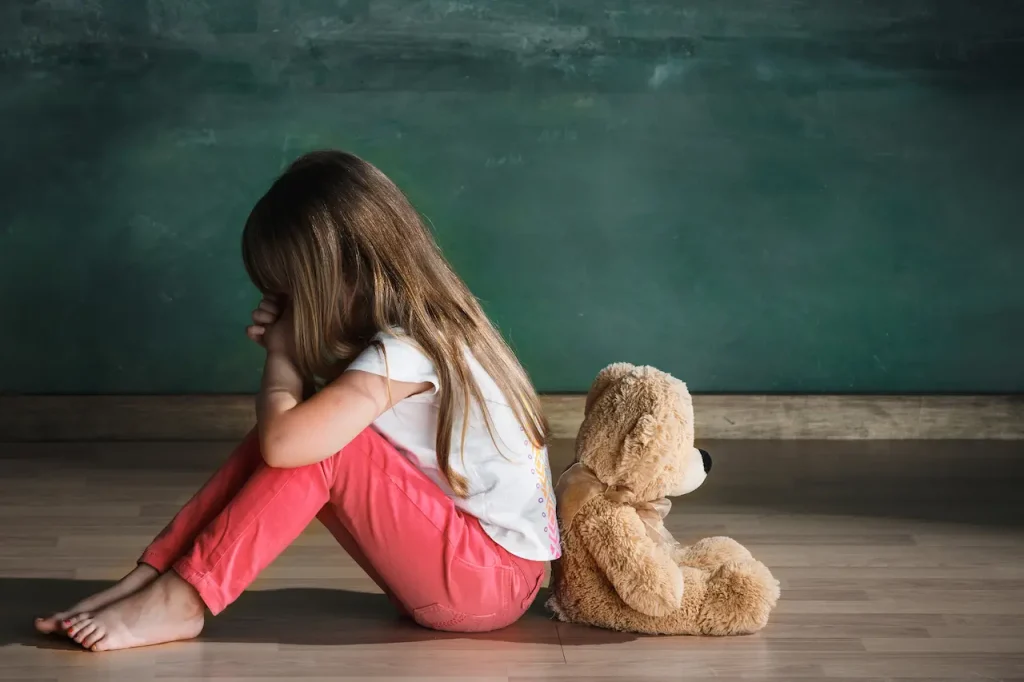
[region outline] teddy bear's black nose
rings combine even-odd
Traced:
[[[702,458],[703,466],[705,473],[709,473],[712,467],[712,460],[708,452],[702,449],[699,449]]]

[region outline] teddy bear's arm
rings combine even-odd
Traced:
[[[632,507],[609,504],[597,510],[580,525],[580,534],[589,552],[622,600],[634,610],[655,617],[665,616],[679,608],[683,593],[683,573],[666,550],[655,544],[647,534],[643,522]]]

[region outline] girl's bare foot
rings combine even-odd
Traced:
[[[76,619],[67,630],[68,636],[86,648],[95,651],[104,651],[138,647],[194,638],[201,632],[204,623],[205,605],[196,591],[173,571],[169,571],[145,588],[93,615],[84,615]]]
[[[63,631],[62,623],[66,621],[70,624],[78,616],[96,611],[105,607],[138,591],[153,582],[159,575],[156,569],[146,564],[139,564],[136,568],[111,587],[87,598],[79,602],[67,610],[59,612],[45,618],[37,618],[34,625],[38,631],[45,634]]]

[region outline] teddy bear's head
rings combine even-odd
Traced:
[[[602,483],[630,490],[637,501],[647,501],[690,493],[702,484],[711,468],[711,456],[694,446],[694,417],[692,400],[685,383],[652,367],[638,367],[623,362],[605,368],[596,378],[586,399],[585,416],[577,438],[576,460],[591,469]]]

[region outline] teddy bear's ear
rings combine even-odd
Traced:
[[[642,414],[623,442],[621,459],[618,464],[617,479],[623,479],[638,473],[647,456],[650,443],[656,438],[659,426],[659,421],[653,414]]]
[[[594,404],[614,382],[620,379],[636,368],[633,364],[623,362],[609,365],[598,374],[591,386],[586,399],[584,415],[588,414]]]

